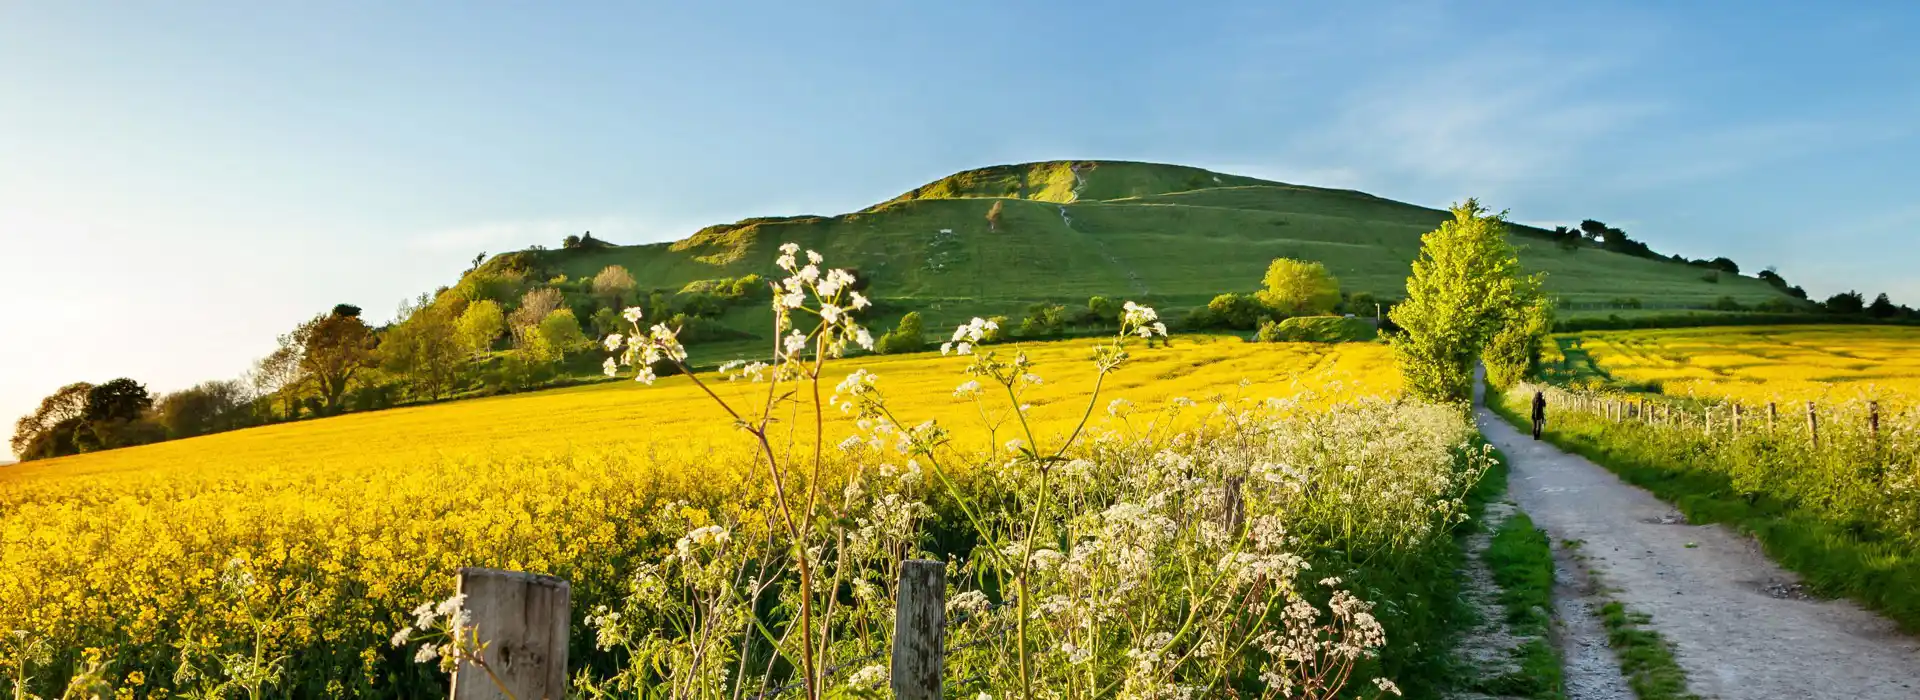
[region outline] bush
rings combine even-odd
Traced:
[[[1377,331],[1372,323],[1364,319],[1335,316],[1305,316],[1285,319],[1277,322],[1271,321],[1262,324],[1256,339],[1262,342],[1297,342],[1334,343],[1371,341],[1377,338]]]
[[[926,349],[922,316],[916,311],[907,314],[901,318],[894,330],[885,334],[876,342],[875,351],[883,354],[895,354],[917,352]]]
[[[1211,326],[1228,328],[1236,330],[1254,330],[1265,320],[1271,319],[1274,314],[1272,310],[1253,295],[1238,294],[1229,292],[1218,295],[1207,306]]]

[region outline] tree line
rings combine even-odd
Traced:
[[[522,390],[569,379],[568,361],[587,360],[595,340],[621,329],[620,310],[633,305],[681,330],[686,340],[721,339],[743,335],[720,324],[717,317],[735,306],[767,298],[769,290],[759,275],[698,281],[678,289],[642,289],[624,266],[610,265],[591,277],[579,279],[551,273],[535,258],[522,254],[503,255],[489,262],[482,253],[457,285],[401,302],[393,322],[378,327],[365,322],[361,307],[343,303],[303,321],[277,337],[277,346],[238,379],[209,381],[175,392],[155,396],[139,381],[124,377],[97,385],[80,381],[60,388],[17,421],[10,445],[20,460],[26,461],[183,438],[263,424],[463,396]],[[607,245],[589,235],[567,240],[569,250],[593,250]]]

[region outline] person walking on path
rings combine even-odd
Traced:
[[[1543,392],[1536,391],[1532,401],[1532,438],[1536,441],[1541,440],[1546,418],[1546,402]]]

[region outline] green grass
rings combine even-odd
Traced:
[[[1520,671],[1493,680],[1480,689],[1484,692],[1500,695],[1516,695],[1535,698],[1559,698],[1564,696],[1562,661],[1556,649],[1546,641],[1551,622],[1554,564],[1549,540],[1525,513],[1517,511],[1506,519],[1495,533],[1483,557],[1501,591],[1498,599],[1506,613],[1506,621],[1516,633],[1540,636],[1518,649],[1521,665]]]
[[[1541,636],[1517,649],[1520,670],[1491,679],[1467,679],[1467,689],[1493,695],[1551,699],[1564,698],[1563,661],[1558,651],[1546,640],[1551,620],[1554,563],[1544,532],[1536,528],[1528,516],[1516,510],[1494,532],[1488,548],[1481,555],[1502,591],[1498,599],[1515,634]],[[1485,505],[1506,496],[1507,456],[1495,450],[1496,464],[1468,494],[1469,523],[1461,529],[1462,537],[1483,527]]]
[[[856,269],[897,314],[921,309],[932,329],[976,315],[1006,314],[1017,318],[1029,302],[1052,301],[1080,306],[1093,294],[1151,302],[1167,314],[1202,304],[1220,292],[1253,290],[1273,257],[1292,257],[1324,262],[1347,290],[1399,298],[1422,236],[1447,217],[1443,211],[1351,191],[1292,185],[1180,166],[1104,161],[1081,173],[1086,183],[1075,199],[1075,178],[1067,161],[1000,166],[955,174],[861,211],[834,216],[766,217],[707,227],[681,241],[590,250],[536,252],[533,257],[550,271],[581,279],[615,263],[627,268],[644,288],[674,289],[697,280],[771,273],[777,246],[789,240],[824,253],[830,265]],[[1515,226],[1513,237],[1527,270],[1548,272],[1548,291],[1577,302],[1613,300],[1625,288],[1650,305],[1704,305],[1724,295],[1752,303],[1783,297],[1773,287],[1755,279],[1728,275],[1717,284],[1701,280],[1700,269],[1672,262],[1636,258],[1595,249],[1561,250],[1530,228]],[[729,313],[725,324],[750,333],[764,334],[766,312],[756,306]],[[990,230],[986,214],[997,203],[1003,207],[998,230]]]
[[[1770,558],[1801,575],[1804,584],[1817,594],[1847,597],[1890,618],[1908,632],[1920,631],[1920,557],[1899,543],[1853,525],[1825,521],[1784,500],[1764,494],[1741,494],[1724,475],[1685,467],[1669,454],[1654,454],[1635,443],[1608,434],[1612,423],[1552,422],[1542,436],[1556,446],[1589,459],[1680,509],[1692,524],[1723,523],[1752,534]],[[1528,423],[1498,395],[1488,405],[1517,428],[1524,428]]]
[[[1639,700],[1699,700],[1699,696],[1688,691],[1686,674],[1674,658],[1671,644],[1657,632],[1644,627],[1651,620],[1648,615],[1628,611],[1621,602],[1613,601],[1603,606],[1599,614],[1608,633],[1609,646],[1613,648],[1630,685]]]

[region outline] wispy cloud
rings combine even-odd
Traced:
[[[1389,181],[1412,180],[1461,192],[1490,193],[1554,173],[1565,173],[1579,167],[1583,155],[1603,139],[1620,134],[1665,108],[1651,99],[1597,93],[1593,88],[1633,61],[1631,47],[1615,47],[1612,53],[1571,54],[1562,47],[1522,41],[1491,41],[1469,52],[1367,81],[1337,98],[1334,124],[1304,138],[1299,149],[1352,163],[1365,163]]]

